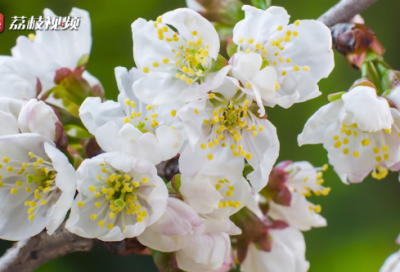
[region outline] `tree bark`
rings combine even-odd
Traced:
[[[347,22],[351,20],[354,16],[360,13],[379,0],[342,0],[334,6],[317,19],[329,27],[334,25],[338,23]]]
[[[92,249],[95,240],[83,238],[71,233],[65,229],[63,224],[54,234],[50,236],[45,231],[33,237],[15,243],[13,247],[7,250],[5,254],[0,259],[0,272],[29,272],[34,270],[44,263],[56,258],[73,252],[82,251],[89,251]]]

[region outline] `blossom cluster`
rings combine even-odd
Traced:
[[[194,272],[215,271],[228,271],[240,263],[242,271],[308,271],[309,264],[305,259],[305,243],[301,231],[326,225],[326,221],[319,213],[322,207],[307,201],[310,195],[327,195],[331,189],[323,186],[322,173],[328,166],[314,167],[310,163],[286,161],[276,164],[280,146],[275,126],[267,119],[267,109],[276,105],[285,108],[321,95],[317,83],[329,75],[334,66],[331,33],[325,25],[315,20],[297,20],[291,24],[286,9],[277,6],[263,10],[244,5],[245,18],[236,24],[228,41],[229,60],[220,54],[220,39],[212,23],[192,9],[184,8],[165,13],[153,21],[138,19],[132,24],[133,48],[136,67],[129,70],[122,67],[114,68],[119,93],[117,101],[105,100],[100,82],[85,70],[91,46],[90,18],[86,11],[74,8],[70,14],[81,18],[80,28],[74,32],[42,31],[18,39],[11,56],[0,56],[0,117],[2,125],[0,131],[0,239],[19,240],[36,235],[45,228],[50,235],[59,227],[69,213],[65,226],[70,232],[83,237],[109,242],[132,238],[155,251],[172,253],[173,262],[181,270]],[[329,153],[329,159],[343,180],[359,181],[373,169],[376,177],[382,177],[387,169],[398,163],[399,133],[396,123],[398,111],[387,104],[385,98],[377,97],[373,88],[360,86],[341,96],[309,120],[299,139],[300,144],[323,142]],[[179,171],[170,179],[159,175],[157,165],[172,159],[179,160]],[[359,104],[378,110],[378,115],[368,110],[360,110]],[[396,102],[396,92],[386,95]],[[45,16],[55,15],[46,9]]]

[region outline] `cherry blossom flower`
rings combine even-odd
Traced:
[[[229,75],[239,80],[235,83],[242,91],[252,96],[260,107],[260,115],[264,114],[262,105],[271,106],[278,104],[286,109],[295,103],[307,101],[320,95],[319,89],[317,84],[319,80],[328,76],[334,67],[331,33],[328,27],[320,22],[313,20],[298,20],[289,25],[289,16],[284,8],[278,7],[271,7],[264,11],[247,5],[242,8],[245,12],[245,18],[237,23],[233,31],[233,41],[237,46],[237,53],[232,56],[230,63],[233,67]]]
[[[272,250],[269,252],[259,250],[254,244],[251,244],[246,258],[241,266],[241,271],[246,272],[262,272],[266,271],[271,272],[306,272],[309,268],[309,263],[305,259],[305,243],[304,238],[301,232],[293,228],[286,228],[284,229],[270,230],[269,233],[272,237]]]
[[[209,160],[214,164],[226,163],[241,173],[245,159],[255,170],[247,176],[256,192],[261,190],[267,183],[270,172],[279,152],[279,143],[274,126],[265,117],[261,118],[257,115],[258,107],[256,103],[251,103],[246,93],[239,91],[231,80],[225,78],[224,82],[204,99],[187,104],[178,112],[178,116],[184,125],[187,133],[190,146],[183,151],[180,158],[180,168],[183,175],[194,176]]]
[[[146,21],[140,17],[132,25],[132,29],[134,45],[134,56],[138,69],[146,75],[135,82],[133,88],[137,97],[145,103],[159,105],[177,102],[182,103],[195,100],[201,97],[221,81],[229,70],[228,66],[218,72],[212,70],[213,62],[217,60],[220,46],[218,35],[212,24],[196,12],[186,8],[181,8],[164,14],[155,21]]]
[[[70,164],[66,156],[54,147],[54,143],[49,139],[34,133],[21,133],[23,134],[9,135],[0,137],[0,204],[1,208],[0,215],[0,238],[10,240],[21,240],[36,235],[46,228],[49,234],[53,233],[63,221],[73,201],[76,185],[74,168]]]
[[[378,97],[374,88],[366,86],[356,86],[348,92],[342,95],[341,98],[324,106],[317,111],[307,122],[302,133],[298,137],[299,145],[323,143],[324,147],[328,152],[329,161],[334,167],[343,182],[360,182],[372,171],[373,178],[382,179],[388,174],[388,168],[398,169],[397,163],[400,161],[400,129],[400,114],[398,110],[390,107],[387,101],[383,97]]]
[[[69,15],[80,17],[80,24],[78,30],[74,31],[37,31],[36,36],[30,33],[29,37],[22,36],[18,37],[16,46],[12,50],[12,56],[0,56],[0,97],[8,97],[22,100],[34,98],[43,93],[51,89],[56,85],[54,81],[58,70],[63,69],[75,70],[79,65],[79,61],[90,53],[92,40],[91,33],[91,24],[88,12],[74,7]],[[101,86],[100,82],[88,72],[84,71],[82,75],[85,80],[92,86]],[[52,17],[56,16],[50,9],[44,9],[44,17]]]

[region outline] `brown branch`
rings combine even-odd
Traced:
[[[329,27],[334,25],[338,23],[347,22],[351,20],[354,16],[360,13],[379,0],[342,0],[326,12],[320,17],[317,19]]]
[[[7,250],[5,254],[0,259],[0,272],[29,272],[34,270],[44,263],[61,256],[71,253],[81,251],[90,251],[94,244],[94,240],[83,238],[71,233],[64,228],[63,224],[54,234],[50,236],[45,231],[33,237],[15,243],[13,247]]]

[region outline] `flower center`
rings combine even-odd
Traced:
[[[234,157],[242,156],[248,160],[252,160],[252,153],[246,151],[243,144],[242,133],[251,133],[252,137],[257,137],[257,130],[261,132],[264,130],[263,125],[259,124],[259,118],[254,115],[253,110],[257,111],[257,107],[252,108],[253,104],[249,107],[250,101],[246,99],[245,101],[240,102],[244,94],[239,92],[227,105],[224,101],[213,93],[209,94],[210,102],[215,105],[221,104],[213,111],[213,116],[209,119],[204,119],[202,123],[206,125],[211,124],[211,131],[208,137],[207,142],[200,145],[201,149],[211,148],[220,144],[223,147],[227,147],[225,142],[228,137],[233,138],[234,143],[230,147]],[[211,152],[207,158],[212,161],[213,155]],[[194,113],[198,114],[199,112],[196,108]]]
[[[195,82],[202,82],[205,73],[204,72],[211,67],[211,59],[209,56],[209,45],[206,45],[200,36],[199,36],[197,31],[192,31],[189,38],[183,37],[170,26],[162,23],[162,18],[158,17],[156,22],[153,23],[159,40],[165,41],[170,44],[171,49],[174,54],[173,59],[167,57],[151,63],[153,68],[147,67],[142,68],[144,73],[149,73],[150,69],[167,69],[176,71],[176,78],[186,82],[189,85]]]
[[[145,132],[154,133],[153,130],[160,124],[157,120],[158,115],[155,111],[157,105],[147,105],[146,110],[148,111],[142,114],[143,109],[143,105],[141,102],[138,108],[135,102],[127,98],[124,102],[127,107],[126,116],[123,121],[125,123],[135,123],[134,126],[142,132],[145,133]]]
[[[219,203],[218,207],[221,208],[230,207],[234,208],[238,208],[243,204],[239,201],[227,200],[226,197],[232,197],[235,188],[228,179],[222,179],[218,181],[218,182],[215,186],[216,190],[224,197]]]
[[[143,176],[139,179],[136,180],[134,170],[130,173],[124,173],[107,164],[100,164],[101,168],[101,172],[95,176],[100,181],[105,180],[104,183],[96,183],[89,186],[89,190],[94,193],[94,198],[105,198],[105,203],[98,201],[94,204],[97,209],[97,213],[92,214],[90,218],[94,221],[100,219],[97,224],[101,227],[105,225],[106,218],[98,218],[98,214],[102,214],[105,208],[110,210],[107,216],[112,220],[115,218],[118,213],[124,212],[128,215],[135,216],[137,222],[143,222],[148,213],[146,208],[142,206],[142,202],[140,200],[140,187],[148,182],[148,178]],[[85,205],[85,201],[81,201],[77,203],[79,207],[83,207]],[[107,226],[110,230],[115,226],[112,224],[108,224]]]
[[[2,158],[5,164],[4,169],[8,172],[6,176],[9,177],[4,177],[4,181],[2,180],[3,176],[0,174],[0,187],[5,188],[9,188],[12,195],[16,195],[22,187],[25,187],[26,192],[30,194],[33,190],[33,199],[25,201],[25,206],[29,206],[27,213],[30,221],[34,219],[36,213],[40,206],[46,205],[53,197],[57,196],[60,192],[55,185],[55,180],[57,173],[52,167],[52,163],[41,158],[29,151],[29,156],[33,159],[37,159],[34,161],[22,162],[18,160],[14,160],[7,157]],[[16,176],[11,176],[9,175],[14,172],[18,175]],[[0,164],[0,170],[4,166]],[[18,167],[19,170],[15,169]]]

